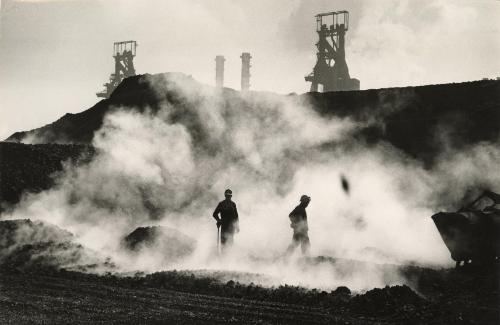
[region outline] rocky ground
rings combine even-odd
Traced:
[[[94,323],[98,322],[129,323],[153,322],[198,323],[218,323],[223,322],[273,324],[333,323],[344,324],[497,324],[500,320],[499,265],[479,268],[465,267],[457,269],[432,269],[413,266],[385,265],[391,273],[398,272],[408,280],[408,285],[376,288],[366,292],[352,292],[348,287],[338,287],[333,292],[292,286],[265,287],[248,282],[240,283],[239,278],[251,278],[260,283],[264,275],[222,271],[205,270],[126,274],[120,273],[110,260],[74,242],[74,237],[71,233],[49,224],[27,220],[0,220],[0,319],[0,323]],[[326,262],[335,268],[350,267],[368,262],[352,261],[323,257],[311,257],[298,261],[304,266]],[[150,240],[151,236],[142,237],[135,235],[136,241]],[[157,228],[137,228],[139,232]]]
[[[0,323],[48,323],[52,324],[85,323],[125,323],[129,324],[150,323],[202,324],[213,323],[299,324],[306,323],[315,324],[332,322],[336,319],[324,308],[236,298],[228,298],[219,296],[184,292],[135,284],[129,280],[110,277],[95,278],[82,274],[42,275],[37,271],[35,275],[1,273],[0,307],[2,311],[0,318]]]
[[[242,285],[233,281],[222,283],[208,277],[199,277],[187,272],[170,271],[137,276],[97,275],[45,268],[17,270],[3,268],[0,272],[0,322],[16,324],[25,323],[146,323],[159,323],[172,322],[185,324],[200,323],[308,324],[326,323],[337,324],[498,324],[500,317],[498,282],[498,268],[487,270],[446,270],[412,269],[407,270],[418,278],[420,289],[418,293],[406,286],[398,286],[374,289],[362,294],[351,293],[348,288],[341,287],[331,292],[288,286],[265,288],[255,285]]]
[[[248,279],[265,284],[265,275],[211,270],[181,271],[174,270],[154,273],[120,273],[111,260],[76,243],[71,233],[49,224],[27,220],[5,220],[0,223],[0,323],[126,323],[220,323],[299,324],[311,323],[358,324],[498,324],[500,318],[499,265],[477,268],[468,266],[457,269],[433,269],[414,266],[382,265],[393,273],[397,271],[406,279],[408,285],[377,288],[364,292],[354,292],[342,286],[330,291],[286,285],[271,287],[249,283]],[[323,263],[339,269],[368,263],[324,257],[311,257],[298,261],[303,266]],[[238,282],[245,277],[246,282]]]

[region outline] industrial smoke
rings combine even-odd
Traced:
[[[311,287],[331,288],[341,285],[362,289],[407,281],[396,272],[389,273],[377,264],[414,262],[423,265],[444,266],[452,262],[430,218],[437,208],[447,203],[437,199],[445,187],[449,188],[446,198],[456,198],[465,187],[481,176],[474,172],[479,163],[483,169],[492,168],[490,156],[500,157],[495,148],[474,147],[465,153],[447,152],[447,160],[439,160],[435,167],[428,169],[385,142],[369,147],[350,136],[360,126],[348,118],[325,118],[318,115],[302,97],[257,93],[241,93],[226,89],[221,92],[171,73],[166,79],[149,77],[160,103],[160,109],[142,108],[133,110],[117,107],[106,116],[102,128],[95,133],[93,141],[98,153],[91,163],[77,167],[67,164],[54,189],[37,194],[26,195],[18,207],[7,218],[28,218],[46,221],[72,232],[81,244],[112,258],[123,271],[154,271],[170,269],[217,269],[263,273],[270,277],[269,284],[298,284]],[[313,197],[308,210],[312,255],[371,262],[342,272],[331,265],[308,263],[296,256],[289,260],[282,259],[292,235],[288,215],[303,193]],[[159,225],[175,229],[197,241],[194,251],[180,260],[172,260],[162,249],[149,248],[133,255],[123,248],[123,238],[137,227]],[[211,215],[226,188],[231,188],[240,214],[240,231],[235,238],[235,247],[224,257],[215,257],[216,227]],[[452,187],[458,173],[469,175],[458,186]],[[169,102],[167,94],[174,94],[178,101]]]

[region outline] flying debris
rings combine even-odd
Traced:
[[[345,35],[348,30],[349,24],[349,13],[345,11],[324,13],[316,15],[317,29],[319,40],[316,44],[318,50],[317,55],[317,62],[313,69],[313,72],[306,76],[305,80],[311,83],[310,91],[318,91],[321,84],[323,92],[332,91],[360,90],[360,80],[350,77],[348,68],[345,57]],[[333,23],[328,27],[327,22]]]
[[[349,191],[350,187],[349,183],[345,175],[341,175],[341,183],[343,191],[347,194],[345,195],[349,195]]]
[[[133,62],[133,58],[137,55],[136,54],[137,41],[124,41],[122,42],[115,42],[113,56],[115,60],[115,72],[110,75],[109,82],[104,84],[105,89],[97,94],[96,92],[97,97],[108,98],[111,94],[121,82],[125,78],[136,75],[136,73]]]

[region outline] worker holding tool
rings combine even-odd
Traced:
[[[224,193],[225,199],[219,203],[213,213],[213,217],[217,222],[217,227],[220,228],[220,242],[222,246],[222,251],[229,247],[233,244],[234,233],[239,231],[239,224],[237,208],[235,203],[231,200],[232,196],[232,191],[228,188]]]

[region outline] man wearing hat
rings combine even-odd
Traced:
[[[287,255],[292,254],[295,249],[300,245],[303,256],[309,254],[310,242],[308,235],[308,229],[306,207],[310,204],[311,198],[306,195],[302,195],[300,199],[300,204],[294,208],[294,209],[289,215],[291,223],[291,227],[293,230],[293,238],[291,243],[287,250]]]
[[[238,213],[237,211],[236,204],[231,200],[232,196],[232,191],[228,188],[224,193],[225,199],[219,203],[213,213],[213,217],[217,222],[217,227],[221,228],[221,239],[222,248],[232,245],[233,241],[234,233],[239,231]]]

